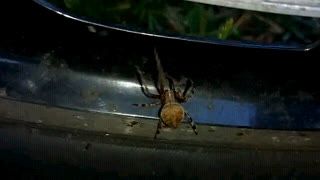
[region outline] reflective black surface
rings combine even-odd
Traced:
[[[155,73],[155,66],[153,58],[153,47],[157,48],[165,70],[172,76],[181,80],[187,77],[192,79],[195,83],[196,89],[194,97],[187,103],[183,105],[197,123],[258,128],[285,129],[318,129],[320,118],[320,103],[317,60],[319,59],[319,49],[316,48],[306,52],[298,51],[247,48],[221,45],[213,45],[147,36],[97,28],[105,33],[93,33],[89,31],[86,24],[72,20],[51,12],[35,4],[24,2],[26,4],[16,11],[23,12],[24,16],[16,15],[5,21],[6,27],[0,36],[0,92],[1,98],[7,98],[67,108],[106,113],[112,113],[133,116],[139,116],[153,119],[157,117],[158,108],[143,109],[132,106],[133,103],[143,103],[154,102],[142,95],[136,76],[134,65],[140,66],[144,71],[151,88]]]

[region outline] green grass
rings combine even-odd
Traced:
[[[203,37],[225,39],[258,41],[268,43],[279,43],[277,42],[307,44],[318,40],[320,36],[320,20],[316,18],[309,18],[248,11],[202,4],[179,0],[48,0],[54,3],[67,8],[77,14],[87,16],[103,22],[125,25],[157,33],[168,33],[188,35]]]

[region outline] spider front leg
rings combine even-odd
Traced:
[[[154,107],[161,104],[161,102],[159,101],[156,102],[148,104],[133,104],[134,106],[143,107]]]
[[[187,79],[186,82],[186,87],[184,91],[182,93],[181,89],[177,88],[175,90],[176,94],[175,92],[177,99],[181,102],[186,102],[192,97],[194,93],[194,88],[195,90],[193,83],[194,82],[190,79]]]
[[[197,135],[198,133],[196,129],[196,126],[192,118],[186,110],[185,113],[185,114],[188,119],[188,121],[192,128],[195,134]]]
[[[146,84],[145,79],[143,77],[142,72],[138,66],[135,66],[138,74],[138,78],[141,88],[141,89],[145,96],[150,97],[148,98],[153,98],[157,99],[160,98],[160,95],[151,93],[148,88]]]
[[[187,79],[187,85],[183,93],[183,97],[186,98],[186,101],[192,97],[194,93],[194,84],[192,80],[191,79]]]

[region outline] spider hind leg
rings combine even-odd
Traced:
[[[160,118],[158,121],[158,122],[156,131],[154,137],[154,139],[156,139],[158,134],[160,134],[161,124],[162,122]]]
[[[188,119],[188,121],[191,126],[193,130],[196,135],[198,134],[195,123],[194,122],[192,118],[189,114],[189,113],[185,111],[185,114]]]

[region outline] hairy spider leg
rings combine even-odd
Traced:
[[[175,98],[179,101],[178,102],[182,103],[180,102],[187,102],[188,98],[187,100],[183,95],[183,94],[182,90],[178,87],[176,87],[176,83],[177,85],[178,83],[175,79],[168,75],[166,76],[168,80],[170,85],[170,90],[171,88],[174,92],[175,94]]]
[[[169,86],[171,90],[176,90],[175,84],[178,84],[176,80],[172,77],[168,75],[166,75],[166,79],[167,78],[169,82]]]
[[[161,104],[161,102],[159,101],[156,102],[148,104],[133,104],[134,106],[143,107],[154,107]]]
[[[188,101],[192,96],[194,93],[194,89],[195,89],[193,85],[193,81],[191,79],[187,79],[186,82],[186,86],[183,92],[182,91],[178,86],[176,89],[175,84],[178,84],[172,77],[168,76],[167,77],[169,80],[171,86],[175,93],[176,98],[177,98],[180,103],[184,103]]]
[[[198,133],[196,129],[196,126],[192,118],[187,111],[185,111],[185,115],[187,116],[189,124],[190,124],[195,134],[197,135]]]
[[[157,87],[159,90],[159,94],[164,94],[166,88],[167,88],[168,84],[166,82],[165,78],[165,74],[162,67],[158,54],[156,50],[156,48],[154,48],[155,59],[156,61],[158,73],[158,77],[157,82],[158,87]]]
[[[187,84],[185,89],[183,93],[183,96],[186,100],[187,102],[189,98],[191,98],[194,93],[194,84],[192,80],[191,79],[187,79]]]
[[[143,77],[142,72],[138,66],[135,66],[138,73],[138,78],[142,91],[144,94],[146,96],[150,98],[160,98],[160,95],[154,94],[150,92],[147,86],[144,78]]]

